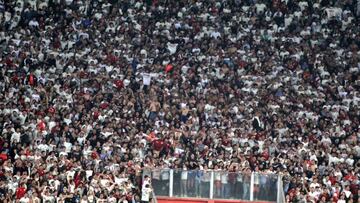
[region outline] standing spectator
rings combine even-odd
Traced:
[[[218,198],[222,197],[222,192],[221,194],[222,190],[221,190],[222,188],[222,184],[221,180],[222,175],[220,169],[219,170],[218,165],[215,165],[214,176],[214,190],[215,188],[214,196]]]
[[[187,194],[188,189],[187,184],[188,186],[187,180],[188,182],[188,174],[187,167],[184,165],[183,169],[182,167],[181,175],[181,179],[180,192],[182,197],[187,197],[188,192]]]
[[[225,199],[228,198],[229,194],[229,189],[230,187],[228,177],[228,173],[226,172],[222,172],[221,175],[221,197]]]
[[[152,189],[151,189],[149,184],[146,184],[144,188],[142,190],[141,202],[144,203],[148,203],[150,202],[150,198],[152,191]]]
[[[206,198],[209,197],[210,193],[210,184],[214,184],[212,183],[211,182],[211,173],[208,168],[207,165],[204,165],[203,172],[203,176],[201,178],[201,185],[200,187],[201,193],[200,193],[202,198]]]

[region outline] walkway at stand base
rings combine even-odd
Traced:
[[[223,200],[205,199],[201,199],[183,198],[177,198],[161,197],[157,197],[157,203],[268,203],[270,202],[260,201],[249,201],[231,200]]]

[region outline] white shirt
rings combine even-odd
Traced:
[[[345,190],[344,191],[346,198],[349,198],[351,195],[351,191]]]
[[[256,13],[258,14],[264,12],[264,10],[266,7],[266,5],[264,4],[255,4],[256,9]]]
[[[228,182],[228,177],[226,173],[225,173],[221,175],[221,183],[223,184],[227,184]]]
[[[255,172],[254,180],[254,184],[255,184],[259,185],[260,181],[260,174],[256,173]]]
[[[12,143],[16,143],[20,142],[20,133],[14,132],[11,137],[11,141]]]
[[[34,20],[32,20],[29,22],[29,26],[34,27],[38,27],[39,25],[38,21]]]
[[[42,197],[45,202],[47,201],[52,202],[56,201],[54,200],[56,199],[52,196],[48,196],[44,194],[43,193]]]
[[[312,197],[312,198],[317,200],[320,194],[318,191],[313,191],[315,192],[309,192],[309,196]]]
[[[110,203],[116,203],[117,201],[115,197],[109,197],[107,201]]]
[[[310,185],[310,189],[312,187],[317,188],[315,187],[320,187],[320,184],[318,183],[311,183]]]
[[[66,150],[64,151],[69,152],[70,152],[72,147],[72,144],[68,142],[64,142],[64,146]]]
[[[146,73],[144,73],[142,74],[143,80],[143,85],[150,85],[151,79],[151,78],[150,74]]]
[[[169,180],[169,170],[168,169],[164,169],[161,173],[161,176],[162,180]]]
[[[20,199],[20,203],[27,203],[31,200],[27,197],[23,197]]]
[[[87,203],[89,202],[85,199],[86,200],[82,199],[81,198],[80,203]]]
[[[221,179],[221,173],[219,172],[215,172],[214,174],[214,178],[216,181],[220,181]]]
[[[143,188],[142,191],[141,201],[149,201],[151,192],[151,189],[149,188]]]
[[[187,180],[187,178],[188,174],[186,170],[183,170],[181,173],[181,180]]]

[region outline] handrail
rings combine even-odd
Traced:
[[[154,190],[152,190],[152,203],[158,203],[157,200]]]

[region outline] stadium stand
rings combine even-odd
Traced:
[[[360,134],[359,129],[360,71],[360,0],[0,0],[0,202],[39,203],[69,202],[96,203],[134,203],[151,201],[156,186],[144,178],[144,169],[157,170],[189,171],[269,174],[281,175],[286,202],[359,202]],[[195,185],[196,173],[173,174],[180,181],[175,195],[203,195],[187,188]],[[215,176],[214,197],[231,196],[226,185],[239,176]],[[263,186],[260,179],[255,179],[255,189]],[[168,178],[166,174],[159,181]]]

